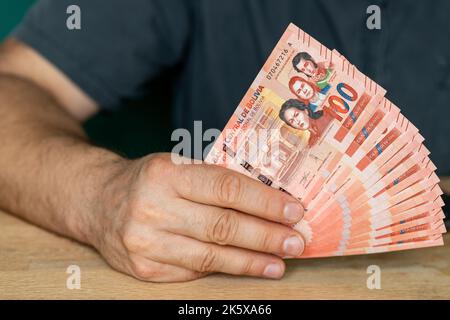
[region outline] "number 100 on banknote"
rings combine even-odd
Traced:
[[[301,199],[308,187],[324,168],[332,166],[333,159],[344,152],[362,128],[358,120],[364,111],[374,110],[386,91],[362,74],[339,54],[328,49],[312,37],[294,25],[290,24],[237,108],[210,152],[206,161],[244,173],[269,185],[286,191]]]

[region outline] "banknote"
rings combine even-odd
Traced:
[[[390,235],[396,232],[404,234],[413,231],[411,228],[420,224],[420,219],[429,218],[442,220],[444,215],[441,209],[442,204],[442,200],[439,196],[434,203],[427,202],[409,209],[401,213],[392,215],[385,215],[385,221],[378,220],[378,224],[371,219],[366,223],[361,223],[347,230],[349,236],[343,238],[341,230],[346,230],[338,226],[327,233],[320,233],[318,237],[313,240],[308,248],[308,252],[323,252],[325,246],[330,250],[331,248],[338,252],[342,253],[356,243],[360,243],[364,241],[368,242],[382,236]],[[438,233],[446,232],[441,224]]]
[[[348,117],[356,118],[363,109],[371,102],[382,98],[384,90],[371,81],[355,81],[359,74],[342,60],[334,56],[331,51],[301,30],[291,24],[272,53],[254,82],[214,145],[205,161],[232,168],[256,178],[269,185],[282,188],[299,199],[305,187],[330,155],[336,152],[337,141],[335,137],[338,132],[343,129]],[[260,139],[263,134],[265,139]]]
[[[354,177],[350,177],[345,185],[338,190],[341,203],[346,199],[352,200],[356,196],[360,196],[362,192],[369,189],[383,177],[392,172],[397,172],[396,167],[400,164],[415,156],[417,152],[429,153],[421,143],[424,141],[423,137],[419,134],[414,136],[411,142],[406,145],[385,163],[381,163],[382,157],[375,160],[371,166],[376,170],[369,170],[371,174],[368,174],[360,180]],[[322,191],[314,200],[314,202],[310,202],[308,206],[313,207],[318,203],[321,204],[321,208],[324,209],[329,205],[326,201],[332,201],[337,199],[332,197],[335,193],[332,191],[328,191],[326,184],[322,189]],[[397,180],[392,181],[391,183],[398,183],[402,179],[398,176]]]
[[[359,236],[365,232],[372,232],[376,229],[374,226],[378,220],[384,219],[386,225],[391,225],[397,216],[401,216],[405,219],[417,217],[418,215],[423,214],[423,205],[429,201],[429,199],[440,198],[441,191],[438,187],[433,189],[394,206],[372,214],[364,212],[364,217],[357,217],[354,222],[349,219],[335,219],[333,223],[333,227],[320,230],[320,226],[316,231],[313,225],[308,225],[311,231],[311,238],[308,245],[309,250],[322,251],[324,247],[332,248],[337,251],[341,251],[345,249],[353,237]],[[439,209],[440,202],[437,200],[432,209]],[[422,205],[422,210],[417,209]],[[377,217],[378,212],[379,216]]]
[[[303,221],[303,223],[308,223],[309,227],[316,231],[319,235],[332,226],[332,228],[336,228],[335,224],[337,220],[348,221],[344,226],[355,226],[362,221],[367,223],[371,217],[373,221],[378,218],[378,214],[386,214],[391,212],[400,213],[399,208],[403,208],[410,209],[406,206],[408,201],[421,199],[419,195],[424,193],[431,188],[436,187],[437,193],[442,194],[437,184],[439,180],[434,174],[434,179],[424,179],[403,190],[392,197],[384,197],[384,199],[380,199],[374,198],[355,209],[350,209],[348,205],[341,202],[339,202],[331,208],[332,211],[328,210],[325,212],[335,212],[335,214],[328,218],[326,214],[320,215],[309,221]]]
[[[357,248],[375,246],[387,244],[394,242],[398,242],[425,236],[429,236],[441,234],[446,232],[443,220],[444,215],[442,210],[439,210],[431,213],[425,217],[412,220],[407,223],[401,224],[391,227],[389,231],[382,230],[368,234],[364,234],[350,239],[352,240],[347,243],[346,250]]]
[[[346,153],[350,155],[358,148],[356,142],[361,142],[370,135],[371,140],[377,134],[371,134],[373,129],[375,128],[382,117],[381,111],[378,105],[378,99],[357,112],[350,114],[343,126],[336,135],[337,140],[341,143],[335,147],[340,147],[339,152],[328,158],[326,163],[322,167],[319,173],[315,175],[306,188],[301,201],[307,206],[322,188],[325,182],[334,172],[339,167],[342,157]],[[352,66],[353,70],[356,75],[355,80],[357,81],[374,82],[372,80],[361,73],[356,67]],[[380,103],[380,106],[386,108],[385,112],[401,111],[391,104],[387,105],[387,100],[383,99]],[[347,59],[334,49],[332,52],[341,58],[350,65]],[[358,113],[358,118],[352,115]],[[384,119],[385,122],[393,119]],[[369,118],[372,120],[368,123]]]
[[[314,258],[334,256],[351,255],[355,255],[368,254],[390,252],[395,251],[415,249],[431,247],[437,246],[441,246],[444,244],[443,239],[441,233],[433,236],[427,237],[422,237],[408,240],[401,243],[393,243],[386,245],[370,247],[352,249],[345,252],[346,254],[335,251],[331,251],[313,252],[308,248],[306,248],[304,253],[298,258]]]
[[[387,102],[384,98],[374,113],[365,113],[361,118],[363,126],[358,131],[356,135],[346,143],[346,148],[341,153],[337,153],[329,164],[323,168],[318,176],[320,180],[318,178],[314,181],[315,185],[306,190],[306,194],[303,201],[307,208],[311,208],[317,203],[321,204],[326,197],[327,190],[331,188],[330,192],[333,193],[345,183],[348,185],[356,182],[351,178],[356,178],[357,181],[361,181],[362,177],[358,176],[352,177],[351,174],[354,169],[354,165],[364,156],[364,152],[367,152],[375,147],[377,143],[376,139],[380,139],[383,133],[397,118],[400,112],[398,108]],[[378,164],[386,157],[384,153],[372,167],[377,169]],[[372,170],[368,170],[359,174],[367,176],[372,176]],[[359,150],[359,160],[355,160],[355,154]],[[317,197],[320,191],[320,198]],[[356,176],[359,172],[355,171]]]
[[[385,97],[387,91],[364,74],[338,51],[331,50],[291,23],[282,36],[204,160],[208,163],[225,167],[256,179],[269,186],[290,194],[301,202],[306,209],[303,220],[292,227],[301,233],[307,242],[303,258],[387,252],[442,245],[442,233],[446,232],[443,222],[441,191],[429,150],[423,145],[424,139],[417,128],[402,114],[400,108]]]
[[[335,193],[325,190],[317,198],[320,205],[316,210],[311,211],[316,212],[326,211],[330,205],[336,205],[345,204],[345,209],[355,210],[360,206],[368,202],[375,206],[378,200],[393,196],[419,180],[423,179],[427,179],[430,174],[435,171],[435,165],[427,158],[428,150],[421,148],[417,152],[406,158],[389,171],[383,178],[377,181],[371,186],[365,186],[359,183],[359,188],[356,188],[354,183],[347,187],[342,188]],[[325,196],[329,200],[321,201]]]
[[[398,189],[406,184],[407,178],[408,174],[413,176],[414,170],[410,170],[408,164],[415,167],[417,162],[424,158],[424,154],[422,154],[416,159],[410,160],[398,166],[394,171],[393,167],[390,174],[385,179],[380,181],[372,189],[366,190],[360,188],[358,194],[358,202],[355,201],[340,190],[334,192],[335,187],[330,188],[324,185],[321,194],[308,205],[309,210],[305,217],[303,223],[319,224],[323,230],[328,224],[320,224],[325,218],[328,223],[333,223],[333,221],[340,218],[345,219],[349,219],[352,214],[358,207],[359,202],[369,202],[368,204],[373,206],[378,204],[378,200],[389,201],[389,196],[394,195]],[[358,170],[352,170],[352,165],[345,167],[346,176],[351,176],[355,173],[358,173]],[[334,212],[333,219],[326,219],[322,212]],[[386,188],[392,178],[394,181],[394,186]],[[352,178],[358,179],[357,174]],[[380,187],[384,188],[382,193]]]
[[[387,225],[377,229],[369,224],[362,222],[356,225],[357,230],[336,226],[326,232],[319,233],[319,236],[313,239],[307,250],[310,254],[314,253],[322,253],[326,251],[335,251],[333,255],[344,254],[348,250],[357,247],[361,247],[384,243],[388,240],[386,237],[392,242],[404,241],[411,238],[416,238],[418,233],[421,236],[427,235],[440,234],[445,232],[445,228],[442,222],[443,214],[440,208],[441,204],[438,202],[432,205],[426,203],[412,208],[399,214],[394,213],[389,215],[385,215],[386,219],[382,224]],[[422,219],[432,217],[435,222],[433,225],[429,224],[424,227]],[[338,221],[339,225],[343,221]],[[387,239],[378,239],[383,237]],[[419,229],[416,228],[423,227]]]
[[[414,145],[408,144],[402,144],[402,149],[396,153],[393,157],[388,156],[389,160],[376,169],[380,172],[382,170],[390,173],[381,180],[379,175],[374,175],[373,171],[368,174],[361,173],[353,167],[342,164],[338,171],[331,180],[325,183],[319,196],[309,203],[309,207],[313,207],[319,205],[324,209],[324,201],[338,197],[345,197],[347,202],[352,202],[355,196],[370,198],[374,195],[373,191],[379,192],[381,187],[385,187],[384,184],[392,181],[395,185],[395,189],[390,189],[390,194],[394,190],[398,189],[405,184],[404,180],[415,172],[419,168],[416,165],[416,158],[425,160],[423,155],[427,155],[427,150],[416,143],[415,146],[417,149],[421,148],[420,155],[410,151],[408,147]],[[344,182],[347,186],[340,187]],[[371,149],[376,143],[369,146]],[[384,159],[382,155],[378,160]],[[379,180],[372,179],[377,176]],[[337,181],[341,178],[341,182],[335,182]],[[374,187],[370,185],[377,183]],[[369,184],[366,180],[370,179]],[[370,196],[368,193],[370,189]],[[341,185],[338,187],[335,185]]]

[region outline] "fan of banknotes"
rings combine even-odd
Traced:
[[[446,233],[439,180],[424,141],[417,128],[401,114],[400,109],[385,97],[385,90],[361,72],[336,50],[331,50],[294,25],[290,24],[207,156],[206,162],[226,167],[237,171],[290,194],[300,200],[306,208],[304,219],[293,227],[304,235],[307,245],[302,258],[385,252],[443,245],[442,233]]]

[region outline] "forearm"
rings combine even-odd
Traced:
[[[0,208],[19,216],[43,227],[87,243],[92,243],[93,230],[95,223],[95,216],[100,209],[103,187],[123,168],[127,161],[110,151],[90,145],[80,124],[61,108],[51,96],[32,83],[22,79],[0,74]]]

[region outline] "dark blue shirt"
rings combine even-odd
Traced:
[[[450,174],[450,43],[448,18],[450,14],[450,1],[362,0],[230,0],[224,1],[196,0],[41,0],[29,13],[13,35],[32,46],[64,72],[104,108],[112,110],[120,106],[124,100],[137,98],[145,93],[147,82],[163,73],[170,72],[176,75],[172,83],[174,126],[191,128],[194,120],[203,120],[203,128],[222,128],[230,116],[288,24],[294,23],[330,48],[336,48],[361,70],[388,90],[387,95],[422,132],[440,174]],[[82,15],[82,30],[71,31],[66,28],[66,8],[72,4],[80,5]],[[381,7],[381,30],[370,30],[366,27],[367,7],[375,3]]]

